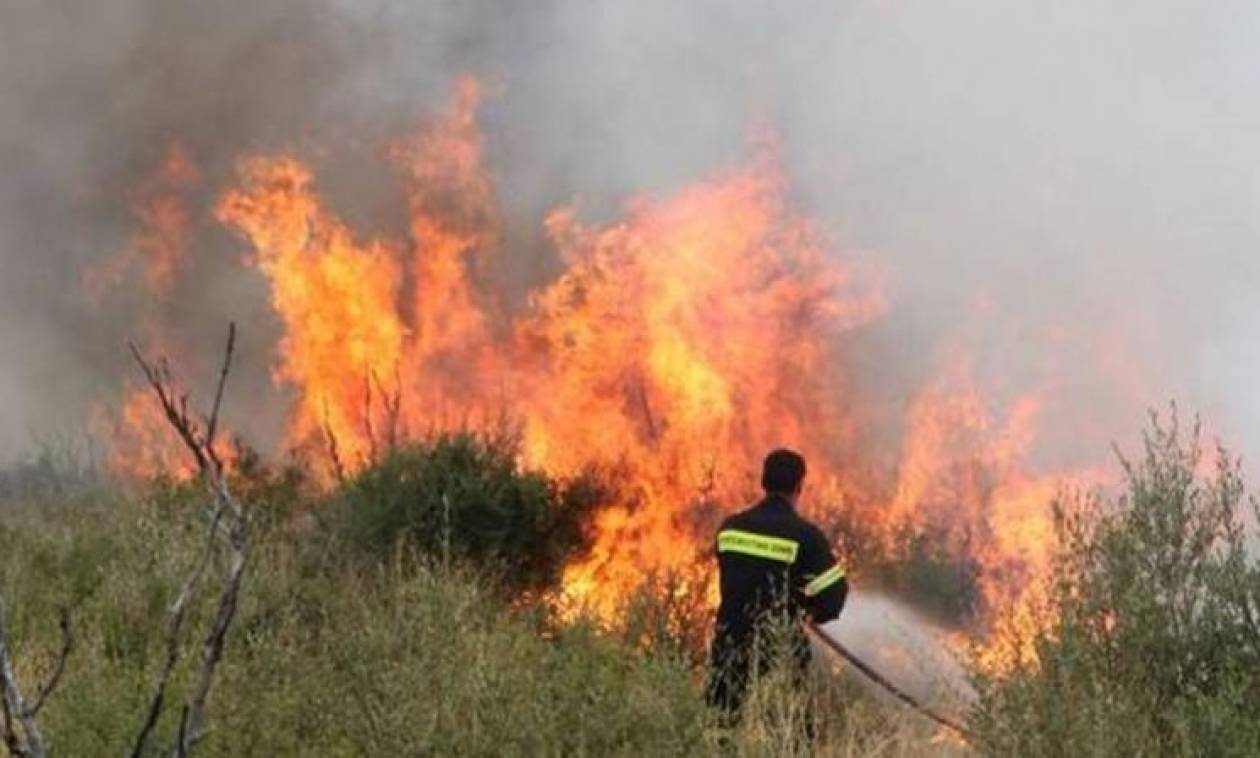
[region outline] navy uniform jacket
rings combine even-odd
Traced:
[[[770,613],[787,613],[792,620],[805,613],[817,624],[838,618],[849,590],[844,569],[836,563],[824,534],[814,525],[796,513],[789,500],[773,494],[757,504],[724,520],[715,539],[721,591],[712,655],[715,673],[720,679],[723,670],[732,676],[735,689],[742,691],[747,675],[749,649],[758,621]],[[742,698],[742,692],[710,692],[712,698],[734,705]],[[802,664],[808,661],[808,645],[802,631],[797,628],[798,640],[797,648]]]

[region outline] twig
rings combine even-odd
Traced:
[[[377,452],[375,434],[372,421],[372,386],[374,379],[374,373],[369,367],[364,374],[364,393],[365,397],[364,406],[364,423],[368,446],[368,456],[366,462],[368,466],[374,466],[377,462]]]
[[[327,444],[327,448],[330,460],[333,468],[333,472],[339,484],[344,484],[346,478],[345,471],[340,455],[336,436],[331,427],[327,399],[325,398],[323,403],[324,409],[324,432]]]
[[[234,545],[229,576],[220,595],[216,616],[203,645],[203,660],[193,698],[186,708],[175,753],[180,756],[186,756],[193,745],[204,737],[207,732],[205,725],[205,709],[216,669],[223,656],[227,633],[235,615],[246,562],[246,554],[243,535],[234,532],[232,541]]]
[[[0,691],[0,729],[0,738],[11,756],[24,756],[24,750],[13,727],[12,715],[7,698]]]
[[[7,615],[4,600],[0,597],[0,701],[3,705],[4,743],[10,753],[19,758],[46,758],[47,753],[44,741],[34,714],[26,707],[17,681],[9,651],[7,632]],[[14,726],[15,718],[23,733],[20,739]]]
[[[222,658],[228,632],[235,617],[247,558],[248,535],[245,511],[231,493],[224,477],[224,467],[213,446],[226,381],[230,371],[236,332],[234,323],[229,332],[211,413],[206,418],[206,432],[200,435],[187,410],[187,395],[181,395],[175,400],[169,368],[164,360],[155,366],[147,361],[133,343],[130,347],[133,355],[148,379],[167,418],[194,457],[215,503],[203,550],[168,612],[167,657],[130,755],[139,758],[144,751],[164,708],[169,680],[180,658],[182,630],[189,604],[201,585],[213,555],[217,537],[224,537],[230,554],[229,569],[219,594],[216,614],[203,644],[203,656],[192,698],[182,708],[177,740],[170,752],[176,756],[187,756],[192,747],[207,734],[205,708],[218,666]],[[226,517],[227,529],[221,532],[221,525]]]
[[[60,613],[59,625],[62,639],[62,644],[52,671],[48,679],[38,691],[33,704],[29,706],[28,711],[32,718],[37,717],[50,696],[58,686],[63,675],[74,643],[70,612],[68,608],[62,607]]]
[[[377,391],[381,395],[386,414],[387,428],[387,452],[391,453],[397,448],[399,425],[401,414],[401,379],[399,365],[395,361],[394,372],[394,385],[392,393],[386,391],[381,382],[377,379]]]
[[[226,383],[230,370],[234,349],[236,333],[236,327],[234,322],[229,324],[229,330],[223,363],[220,372],[211,413],[208,421],[204,445],[208,453],[221,471],[222,465],[218,458],[214,448],[215,439],[220,411]]]
[[[641,407],[648,431],[650,440],[655,441],[659,439],[659,435],[656,423],[647,394],[647,390],[644,381],[640,378],[634,382],[634,386],[636,397]]]
[[[187,414],[187,395],[176,398],[170,394],[169,386],[171,382],[169,367],[164,359],[154,365],[149,363],[134,342],[129,342],[128,346],[132,354],[158,398],[164,414],[181,439],[194,456],[199,470],[208,469],[208,462],[202,449],[200,441],[196,439],[194,427]]]
[[[205,544],[197,562],[168,611],[168,627],[166,641],[167,653],[163,668],[159,676],[144,720],[129,754],[130,758],[140,758],[163,710],[168,682],[180,658],[180,638],[188,603],[199,587],[212,555],[219,522],[225,510],[220,503],[215,509],[210,528],[207,533]]]

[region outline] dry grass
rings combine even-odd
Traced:
[[[259,533],[239,616],[209,709],[211,732],[197,752],[206,755],[744,755],[905,756],[950,754],[931,727],[846,685],[826,684],[817,695],[827,698],[818,740],[811,748],[794,740],[806,704],[772,679],[759,689],[739,730],[725,734],[700,699],[701,670],[670,645],[645,649],[588,623],[559,623],[535,605],[508,609],[481,573],[441,567],[397,553],[385,564],[352,558],[335,532],[312,527],[297,530],[284,520]],[[7,507],[0,523],[0,589],[12,607],[11,629],[22,679],[37,680],[51,662],[57,647],[56,605],[72,604],[79,640],[61,689],[49,703],[42,720],[54,755],[119,754],[133,735],[163,654],[163,615],[200,535],[194,490],[175,487],[133,497],[108,492]],[[172,684],[172,697],[182,696],[197,662],[184,662]],[[179,716],[170,713],[158,726],[159,744],[169,743]],[[212,610],[204,604],[191,610],[201,620]]]

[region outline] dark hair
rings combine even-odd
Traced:
[[[806,473],[805,459],[799,454],[789,449],[776,449],[767,455],[764,461],[761,483],[764,490],[768,493],[781,493],[786,494],[795,492],[804,478]]]

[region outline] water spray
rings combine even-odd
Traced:
[[[898,700],[936,723],[953,731],[965,739],[971,740],[970,732],[960,724],[939,714],[897,686],[853,653],[813,622],[808,620],[806,627],[823,645],[846,661],[866,677]]]

